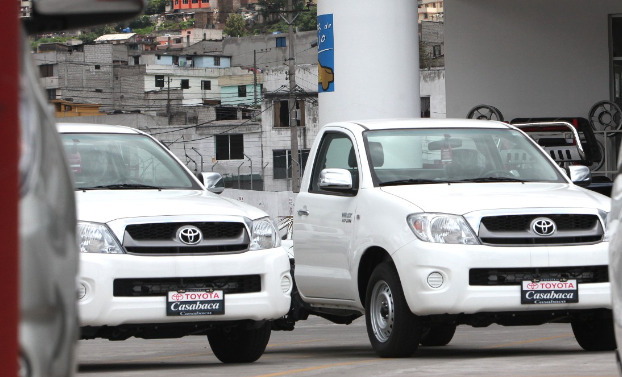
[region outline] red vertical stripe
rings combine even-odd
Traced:
[[[2,143],[0,150],[0,182],[5,182],[0,187],[0,205],[2,215],[0,219],[0,239],[3,240],[2,263],[0,263],[0,287],[7,290],[2,301],[9,300],[0,305],[0,317],[3,323],[0,327],[0,364],[2,368],[2,375],[9,376],[17,376],[18,342],[18,310],[19,300],[18,277],[18,203],[19,199],[18,186],[18,137],[19,133],[18,100],[19,87],[18,83],[19,73],[19,28],[18,20],[19,2],[9,1],[16,6],[8,8],[14,11],[0,12],[0,33],[3,37],[5,57],[0,65],[0,88],[0,117],[3,121],[3,125],[0,129],[0,139]]]

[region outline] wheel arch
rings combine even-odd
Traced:
[[[385,261],[392,261],[392,259],[387,251],[380,247],[375,246],[367,249],[361,258],[358,268],[358,276],[357,280],[358,288],[358,294],[362,305],[365,306],[365,300],[367,285],[371,275],[376,266]]]

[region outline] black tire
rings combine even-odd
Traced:
[[[599,101],[593,105],[589,112],[589,121],[593,130],[600,131],[606,131],[611,130],[616,131],[622,129],[622,110],[616,103],[604,100],[606,101]],[[607,137],[616,136],[615,132],[604,133]]]
[[[474,107],[469,111],[467,115],[467,119],[493,120],[503,122],[504,120],[503,116],[499,110],[495,106],[481,104]]]
[[[219,360],[224,363],[251,363],[257,360],[262,356],[269,341],[271,333],[271,326],[270,322],[266,322],[260,326],[255,328],[242,326],[218,329],[209,332],[207,336],[212,351]]]
[[[450,343],[455,333],[456,329],[456,324],[435,324],[424,330],[420,342],[422,346],[444,346]]]
[[[370,277],[366,292],[366,303],[365,308],[367,332],[373,348],[380,357],[409,357],[415,352],[419,345],[421,334],[421,320],[411,312],[406,302],[399,277],[394,265],[388,261],[376,266]]]
[[[594,317],[596,318],[584,319],[573,319],[571,322],[572,329],[575,337],[579,345],[586,351],[608,351],[616,349],[616,345],[613,322],[612,318]]]

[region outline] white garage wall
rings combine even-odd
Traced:
[[[591,107],[597,100],[610,100],[609,14],[622,14],[622,0],[445,0],[445,46],[447,117],[464,118],[472,107],[481,104],[489,104],[498,108],[507,121],[517,117],[545,117],[582,116],[587,118]]]

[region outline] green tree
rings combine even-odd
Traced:
[[[153,24],[149,16],[145,15],[136,18],[130,21],[128,25],[132,30],[146,28],[153,25]]]
[[[92,44],[96,38],[97,38],[102,35],[94,32],[86,32],[88,33],[83,33],[77,38],[80,39],[85,44]]]
[[[303,9],[303,10],[299,15],[294,24],[301,31],[309,31],[317,29],[317,6],[312,6],[307,9]]]
[[[288,2],[287,0],[258,0],[257,4],[260,8],[260,13],[264,18],[269,19],[270,15],[286,9]],[[292,4],[295,11],[296,10],[302,10],[307,8],[307,1],[303,0],[293,0]]]
[[[180,31],[181,30],[182,30],[190,28],[194,26],[195,20],[193,19],[189,19],[191,20],[183,21],[179,22]]]
[[[227,19],[223,33],[228,35],[234,37],[246,36],[248,34],[246,28],[246,23],[243,16],[239,14],[231,14]]]
[[[317,5],[307,6],[306,2],[302,0],[293,0],[293,8],[299,12],[297,17],[294,23],[294,27],[301,31],[315,30],[317,26]],[[284,11],[287,7],[287,0],[259,0],[257,4],[261,6],[259,12],[264,18],[268,20],[274,17],[274,15]],[[288,31],[288,27],[287,23],[283,21],[281,17],[278,17],[278,19],[259,28],[262,33],[275,31],[286,32]]]
[[[145,14],[148,15],[160,14],[165,12],[165,7],[168,0],[149,0],[149,1],[145,9]]]

